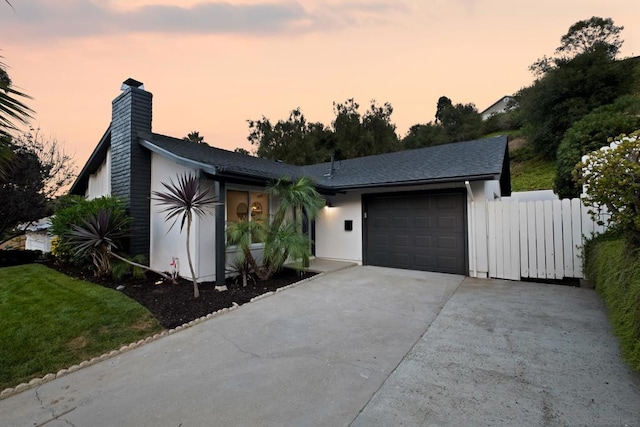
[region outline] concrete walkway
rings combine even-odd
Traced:
[[[323,276],[48,383],[0,401],[0,426],[236,426],[329,426],[518,425],[640,425],[640,379],[622,364],[599,297],[592,290],[517,282],[466,279],[461,276],[367,267],[353,267]]]

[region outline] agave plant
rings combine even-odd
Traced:
[[[161,211],[166,213],[165,221],[173,220],[169,232],[180,218],[180,233],[187,224],[186,237],[186,241],[187,257],[192,279],[194,290],[194,298],[199,298],[199,290],[193,265],[190,248],[190,234],[193,216],[203,217],[210,212],[209,208],[216,204],[214,196],[209,195],[209,189],[201,190],[199,179],[194,175],[190,174],[178,175],[177,183],[170,179],[169,183],[161,183],[166,188],[166,192],[153,191],[153,199],[165,208]]]

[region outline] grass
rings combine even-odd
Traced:
[[[0,268],[0,352],[0,390],[51,373],[105,353],[158,332],[162,328],[147,310],[136,302],[116,291],[75,279],[38,264],[30,264],[13,267]]]
[[[622,356],[633,369],[640,372],[640,258],[637,250],[630,250],[622,238],[613,239],[606,234],[587,243],[586,252],[586,270],[588,277],[595,281],[597,290],[607,305],[610,318],[616,334],[619,338]]]
[[[556,173],[556,162],[553,160],[542,159],[534,153],[531,146],[523,140],[518,144],[513,146],[510,150],[510,166],[512,191],[531,191],[552,189]]]

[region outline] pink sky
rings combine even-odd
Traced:
[[[130,76],[145,83],[145,88],[154,94],[153,132],[179,137],[197,129],[209,144],[226,149],[249,148],[247,120],[268,117],[274,122],[287,117],[290,110],[299,106],[308,120],[329,124],[333,118],[332,102],[355,98],[364,113],[371,99],[393,104],[392,119],[401,138],[411,125],[433,120],[437,99],[444,94],[457,103],[474,103],[480,112],[502,96],[513,93],[534,80],[527,67],[539,57],[552,54],[571,24],[592,16],[611,17],[617,25],[624,26],[621,57],[640,55],[640,1],[631,0],[349,0],[345,1],[283,0],[172,1],[168,0],[10,0],[16,11],[0,2],[0,49],[15,85],[35,98],[29,104],[37,113],[32,125],[62,142],[81,168],[110,122],[111,100],[119,94],[121,82]]]

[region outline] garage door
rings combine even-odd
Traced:
[[[466,194],[435,194],[421,193],[398,195],[373,195],[365,197],[365,264],[380,266],[460,274],[466,274],[466,243],[465,224]]]

